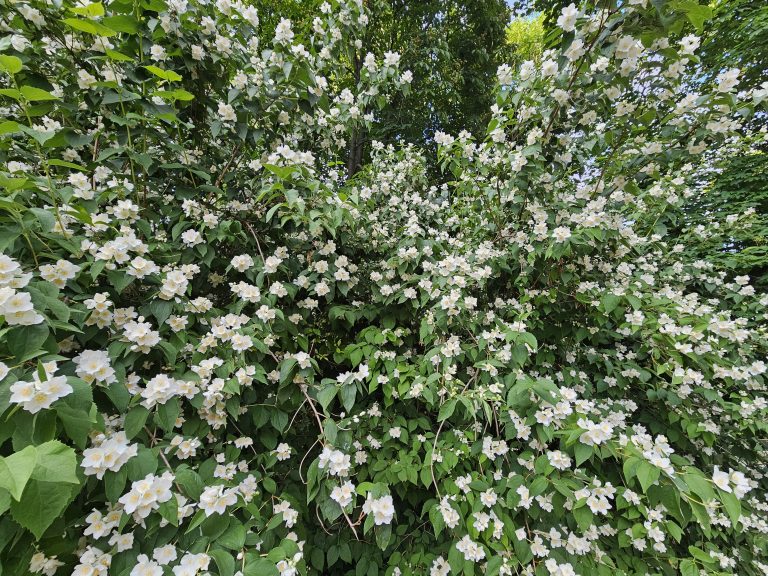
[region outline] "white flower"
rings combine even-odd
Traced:
[[[465,560],[476,563],[482,561],[485,557],[485,552],[482,546],[470,539],[469,535],[465,535],[456,545],[456,549],[464,555]]]
[[[715,485],[721,490],[725,492],[731,493],[730,481],[729,474],[720,470],[717,466],[714,469],[712,480]]]
[[[151,58],[156,61],[162,61],[167,59],[167,54],[165,49],[163,46],[155,44],[151,46],[150,51]]]
[[[95,382],[105,384],[109,384],[116,381],[115,370],[111,367],[109,355],[105,351],[89,350],[85,350],[72,360],[76,365],[76,375],[89,384]]]
[[[42,365],[45,379],[41,380],[40,370],[35,370],[32,381],[18,381],[12,384],[10,388],[11,393],[10,402],[21,405],[23,409],[33,414],[49,407],[56,401],[72,393],[73,389],[67,382],[67,376],[53,376],[57,369],[56,362],[49,362]]]
[[[150,473],[141,480],[133,482],[130,491],[124,495],[118,500],[127,514],[134,514],[139,518],[146,518],[152,511],[157,509],[160,504],[170,500],[173,496],[171,489],[174,479],[173,473],[165,472],[160,477]]]
[[[307,369],[311,367],[311,359],[310,355],[302,351],[294,354],[294,358],[298,364],[301,369]]]
[[[137,558],[137,563],[130,572],[130,576],[162,576],[163,571],[160,565],[154,561],[150,560],[145,554],[140,554]]]
[[[565,242],[567,240],[571,237],[571,231],[568,227],[562,226],[554,229],[552,235],[555,241],[559,243]]]
[[[369,494],[361,510],[366,514],[372,514],[374,519],[374,524],[376,525],[391,524],[395,511],[392,498],[390,495],[386,495],[379,498],[374,498]]]
[[[557,25],[566,32],[571,32],[575,30],[575,23],[580,14],[574,3],[562,8],[561,13],[557,20]]]
[[[174,545],[170,544],[160,547],[154,549],[153,554],[153,559],[159,564],[164,566],[177,559],[177,551]]]
[[[2,286],[0,289],[0,316],[4,317],[6,322],[10,325],[20,325],[25,326],[43,323],[44,317],[35,312],[30,294],[23,292],[17,292],[12,288],[8,286]]]
[[[498,498],[496,494],[493,489],[489,488],[489,489],[482,493],[481,493],[480,497],[481,503],[485,506],[489,508],[493,507],[496,503]]]
[[[159,267],[152,261],[137,255],[130,263],[126,273],[129,275],[140,279],[152,274],[155,274],[159,272]]]
[[[101,480],[106,471],[118,472],[129,459],[137,455],[138,444],[130,444],[124,431],[118,431],[108,436],[100,435],[94,440],[94,446],[83,451],[83,457],[81,464],[86,475],[94,475]]]
[[[323,469],[328,469],[329,474],[343,477],[348,476],[351,463],[350,456],[338,450],[335,450],[325,446],[319,457],[318,468]]]
[[[64,566],[63,562],[57,560],[57,556],[47,557],[41,552],[36,552],[30,560],[29,571],[35,573],[41,573],[46,575],[44,576],[54,576],[59,567]]]
[[[244,272],[252,267],[253,267],[254,263],[253,259],[250,255],[245,254],[239,255],[232,258],[231,263],[232,267],[240,272]]]
[[[679,43],[681,47],[681,54],[688,55],[693,55],[695,51],[700,45],[700,38],[694,35],[687,35],[681,39]]]
[[[135,321],[131,320],[123,325],[124,336],[129,341],[135,344],[131,350],[138,350],[145,353],[149,352],[151,348],[160,342],[159,332],[151,330],[151,324],[143,321],[144,317],[140,317]]]
[[[227,122],[233,122],[237,120],[237,116],[235,111],[232,105],[221,102],[218,105],[218,114],[222,121]]]
[[[288,460],[291,456],[291,450],[290,446],[286,443],[280,443],[273,452],[276,456],[278,460],[283,461]]]
[[[355,485],[348,481],[341,485],[334,487],[329,496],[343,508],[352,503],[355,495]]]
[[[291,20],[282,17],[275,30],[275,34],[274,41],[276,44],[283,43],[289,43],[293,40],[294,36],[294,32],[292,30],[292,24]]]
[[[202,235],[196,230],[192,229],[188,229],[181,234],[181,239],[184,244],[189,247],[193,247],[203,242],[204,241]]]
[[[64,288],[68,280],[75,278],[80,267],[69,262],[69,261],[60,258],[55,265],[47,264],[40,267],[40,273],[42,278],[52,283],[60,288]]]
[[[204,511],[206,516],[210,516],[213,514],[224,514],[228,506],[234,505],[237,501],[237,488],[227,489],[224,485],[208,486],[200,496],[199,508]]]
[[[563,470],[568,469],[571,465],[571,458],[566,454],[558,450],[547,452],[548,460],[553,467],[559,470]]]
[[[717,90],[720,92],[731,92],[740,81],[739,78],[741,71],[736,68],[731,68],[719,74],[716,79],[718,83]]]

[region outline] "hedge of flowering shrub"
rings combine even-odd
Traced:
[[[768,94],[768,88],[738,95],[739,70],[725,70],[710,84],[695,83],[697,36],[707,9],[689,1],[610,3],[593,13],[566,6],[540,65],[502,66],[487,135],[437,133],[438,159],[416,149],[373,144],[369,163],[351,179],[340,169],[351,133],[366,130],[393,91],[408,90],[411,74],[398,68],[398,54],[366,55],[359,39],[369,19],[361,0],[324,2],[307,38],[298,38],[289,20],[263,31],[257,11],[238,0],[119,0],[88,4],[25,0],[2,4],[0,162],[0,557],[1,573],[92,576],[292,576],[298,574],[475,575],[766,574],[768,558],[765,294],[756,293],[748,277],[733,277],[686,254],[700,231],[681,228],[680,204],[702,190],[700,176],[719,150],[728,149]],[[355,56],[364,60],[360,81],[350,82],[343,69]],[[736,213],[714,227],[745,227],[751,215]]]

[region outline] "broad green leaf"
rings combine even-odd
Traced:
[[[644,492],[647,492],[648,488],[660,477],[660,470],[656,467],[644,460],[642,460],[638,466],[636,474]]]
[[[12,88],[5,88],[0,90],[0,95],[8,96],[18,101],[21,99],[21,94],[19,90]]]
[[[47,482],[54,482],[76,484],[80,483],[76,473],[77,467],[77,460],[74,449],[56,440],[45,443],[37,447],[37,464],[34,469],[32,476],[34,479]]]
[[[103,24],[109,28],[118,32],[121,32],[129,34],[135,34],[139,32],[140,28],[140,24],[138,20],[132,16],[121,14],[107,17],[102,20]]]
[[[58,100],[58,97],[45,90],[35,87],[25,85],[20,88],[21,95],[28,101],[32,102],[39,101],[43,101]]]
[[[735,525],[741,516],[741,504],[735,494],[719,491],[720,495],[720,499],[732,523]]]
[[[0,135],[16,133],[20,131],[20,126],[17,122],[11,121],[0,122]]]
[[[75,14],[92,18],[104,16],[105,12],[104,8],[101,2],[96,2],[84,6],[72,7],[68,9]]]
[[[128,439],[132,439],[141,432],[146,423],[149,413],[148,409],[141,405],[136,405],[126,415],[124,428]]]
[[[116,31],[106,26],[94,21],[72,18],[66,18],[61,21],[72,28],[89,34],[108,37],[116,35]]]
[[[245,544],[246,534],[246,530],[244,526],[238,522],[234,522],[229,527],[217,540],[217,544],[231,550],[241,550]]]
[[[48,161],[48,165],[65,167],[81,171],[86,171],[89,169],[86,167],[81,165],[66,161],[57,159],[52,159]]]
[[[438,422],[441,422],[451,417],[455,410],[456,406],[458,402],[458,398],[452,398],[443,404],[440,408],[438,416]]]
[[[21,71],[23,67],[22,62],[18,57],[2,54],[0,54],[0,69],[11,74],[15,74]]]
[[[243,571],[243,576],[279,576],[279,572],[275,564],[266,558],[257,558],[247,559]]]
[[[31,477],[37,460],[37,454],[36,449],[32,446],[28,446],[21,451],[4,458],[0,456],[0,487],[6,489],[16,501],[20,500],[24,489],[27,483]]]
[[[42,481],[32,479],[27,485],[20,501],[12,501],[11,506],[11,513],[15,521],[33,533],[37,540],[41,538],[49,526],[60,516],[79,489],[73,489],[72,485],[63,483]]]
[[[110,59],[115,61],[128,62],[133,62],[134,60],[133,58],[122,53],[111,49],[106,49],[105,52]],[[105,99],[105,103],[109,103]],[[129,100],[126,97],[125,100]]]
[[[327,410],[330,404],[336,396],[338,390],[335,384],[327,384],[317,392],[317,398],[324,410]]]
[[[48,327],[43,324],[21,327],[14,330],[12,337],[8,338],[7,345],[9,350],[17,362],[25,361],[35,356],[41,349],[48,337],[49,333]]]
[[[170,70],[165,70],[153,65],[144,66],[145,69],[154,75],[164,80],[171,81],[181,81],[182,77],[174,71]]]

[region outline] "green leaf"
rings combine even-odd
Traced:
[[[243,572],[243,576],[279,576],[279,572],[275,564],[266,558],[260,558],[256,557],[251,560],[246,560],[245,566]]]
[[[156,409],[156,419],[160,427],[166,432],[171,431],[175,427],[176,421],[180,413],[180,405],[178,397],[173,397],[164,404],[158,405]]]
[[[126,415],[125,420],[125,428],[126,435],[129,440],[132,439],[141,432],[146,423],[150,411],[142,405],[134,406]]]
[[[21,97],[21,93],[17,89],[9,88],[0,89],[0,95],[8,96],[18,101]]]
[[[151,302],[149,307],[152,314],[157,320],[158,325],[162,325],[172,313],[173,309],[173,303],[165,300],[156,299]]]
[[[36,449],[32,446],[28,446],[21,451],[4,458],[0,456],[0,487],[6,489],[16,501],[20,500],[22,494],[25,487],[31,476],[37,460],[37,454]]]
[[[135,59],[122,53],[111,49],[106,49],[105,52],[108,57],[112,60],[116,61],[129,62],[133,62]],[[129,100],[130,98],[126,95],[123,100]],[[109,103],[105,97],[104,102],[105,104]]]
[[[584,462],[590,458],[593,452],[592,446],[587,445],[580,442],[575,445],[575,456],[576,466],[580,466]]]
[[[200,495],[205,488],[205,484],[199,474],[188,468],[180,468],[176,470],[176,481],[178,485],[182,487],[187,496],[196,500],[199,500]]]
[[[682,476],[684,481],[688,486],[691,492],[697,496],[703,501],[713,500],[715,497],[715,493],[713,489],[712,484],[707,478],[695,473],[687,473]]]
[[[135,34],[139,32],[140,26],[137,19],[128,15],[115,15],[104,18],[102,21],[104,25],[113,30],[129,34]]]
[[[150,449],[140,445],[136,456],[130,459],[125,466],[127,470],[129,481],[134,481],[142,479],[148,474],[155,473],[158,467],[158,460],[154,452]]]
[[[218,572],[220,576],[233,576],[235,569],[235,561],[231,554],[221,549],[210,551],[209,554],[214,560],[218,568]]]
[[[37,464],[34,469],[32,477],[37,480],[51,482],[78,484],[80,483],[76,473],[77,467],[77,459],[74,449],[56,440],[52,440],[37,447]]]
[[[104,479],[105,494],[108,501],[114,504],[117,502],[123,493],[126,485],[128,473],[127,469],[124,465],[118,472],[113,472],[109,471],[105,472]]]
[[[242,549],[245,543],[246,533],[245,527],[241,524],[237,523],[233,523],[217,540],[217,544],[231,550],[238,550]]]
[[[341,387],[340,394],[343,406],[347,412],[350,412],[354,406],[355,396],[356,396],[357,388],[355,384],[346,384]]]
[[[590,509],[586,506],[582,506],[573,510],[573,515],[579,527],[583,530],[587,530],[593,521],[593,515]]]
[[[451,417],[455,410],[459,398],[452,398],[445,403],[441,406],[438,415],[438,422],[441,422]]]
[[[178,526],[178,502],[176,497],[174,494],[169,500],[160,504],[158,511],[162,517],[174,526]]]
[[[689,559],[685,559],[680,563],[679,568],[681,576],[699,576],[699,570],[696,564],[693,560]]]
[[[21,86],[20,91],[21,95],[28,101],[32,102],[39,101],[43,101],[58,100],[58,97],[45,90],[36,87],[28,86]]]
[[[194,95],[186,90],[180,89],[169,91],[157,91],[152,94],[158,96],[166,100],[172,101],[177,100],[186,101],[190,101],[194,99]]]
[[[711,8],[705,4],[701,4],[696,0],[677,0],[671,4],[673,9],[683,12],[691,23],[696,27],[697,31],[701,32],[704,27],[704,23],[713,17],[713,12]]]
[[[134,277],[127,274],[123,272],[111,270],[106,273],[109,281],[118,293],[122,293],[125,288],[133,282]]]
[[[22,70],[22,61],[18,57],[2,54],[4,55],[0,55],[0,69],[11,74],[16,74]]]
[[[330,444],[335,444],[338,434],[338,427],[332,419],[328,418],[324,421],[323,428],[323,434]]]
[[[720,499],[723,504],[728,515],[735,526],[741,516],[741,504],[735,494],[720,491]]]
[[[392,528],[390,524],[384,524],[386,525],[376,526],[374,530],[376,539],[376,543],[381,550],[385,550],[388,546],[391,539],[392,532]]]
[[[30,480],[25,489],[20,501],[12,501],[11,506],[11,513],[15,521],[33,533],[37,540],[41,538],[47,529],[62,513],[79,490],[73,490],[72,485],[55,482],[51,482],[36,480]]]
[[[74,18],[67,18],[62,20],[62,22],[72,28],[89,34],[108,37],[116,35],[116,31],[104,25],[92,21]]]
[[[7,346],[9,350],[14,357],[16,362],[19,363],[34,357],[41,349],[49,334],[48,327],[44,324],[37,324],[39,325],[27,326],[15,329],[12,333],[12,337],[7,338]]]
[[[20,126],[17,122],[11,121],[0,122],[0,135],[16,133],[21,131]]]
[[[158,67],[151,65],[147,66],[144,66],[145,69],[154,75],[164,80],[171,81],[181,81],[182,77],[177,73],[171,70],[164,70]]]
[[[329,384],[321,388],[317,393],[317,399],[325,411],[328,407],[335,397],[337,393],[337,387],[333,384]]]
[[[48,161],[48,165],[65,167],[77,170],[84,171],[89,170],[84,166],[62,160],[56,159],[52,159]]]
[[[11,503],[11,499],[10,495],[7,491],[0,489],[0,516],[4,514],[9,510]],[[0,551],[2,548],[0,545]]]
[[[638,466],[636,474],[644,492],[647,492],[648,488],[660,477],[660,470],[643,459]]]
[[[103,16],[105,13],[104,8],[101,2],[96,2],[80,7],[72,7],[68,9],[75,14],[92,18]]]
[[[56,407],[56,412],[63,425],[67,435],[81,450],[86,447],[89,434],[93,427],[93,423],[89,415],[85,410],[73,408],[66,404],[62,404]]]

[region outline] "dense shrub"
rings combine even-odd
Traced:
[[[747,277],[733,277],[687,255],[685,237],[671,234],[707,156],[732,141],[767,93],[736,94],[739,70],[724,70],[707,92],[688,94],[698,40],[683,27],[685,18],[701,23],[696,5],[630,2],[585,15],[571,4],[557,20],[562,32],[538,63],[502,68],[486,139],[438,133],[439,159],[428,159],[416,149],[375,146],[371,164],[346,181],[343,156],[349,133],[372,121],[393,91],[407,90],[410,76],[393,53],[365,57],[359,86],[344,86],[341,73],[368,18],[360,1],[324,3],[307,44],[297,44],[289,21],[282,20],[264,45],[256,11],[235,1],[115,0],[105,6],[26,2],[3,5],[4,122],[0,123],[0,315],[0,564],[4,573],[142,576],[344,574],[763,574],[767,571],[765,295],[756,293]],[[430,162],[440,162],[445,182],[430,181]],[[743,215],[722,215],[720,226],[739,226]]]

